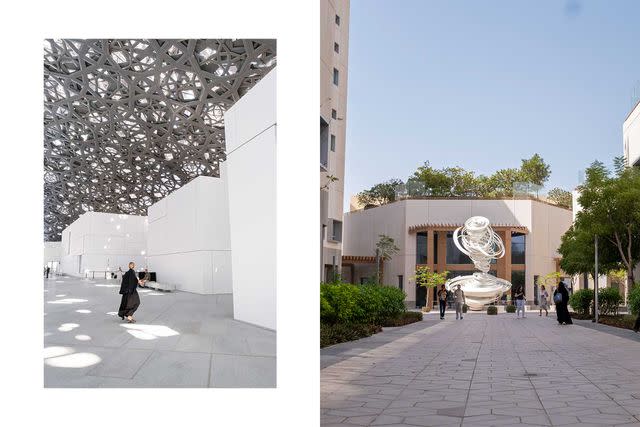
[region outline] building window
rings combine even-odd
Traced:
[[[334,50],[336,53],[340,53],[340,48],[339,44],[334,42]]]
[[[337,86],[338,84],[339,86],[339,72],[335,67],[333,70],[333,84]]]
[[[400,290],[403,290],[403,275],[398,275],[398,286]]]
[[[330,240],[336,242],[341,242],[342,240],[342,221],[337,221],[339,220],[332,219],[331,222],[332,222],[331,229],[330,228],[331,233]]]
[[[512,250],[511,259],[511,264],[525,264],[525,235],[522,233],[512,232],[511,237],[511,252]]]
[[[466,255],[460,251],[454,243],[453,238],[453,232],[447,232],[446,239],[446,264],[472,264],[471,259]]]
[[[517,289],[522,286],[524,292],[526,297],[525,280],[525,270],[513,270],[511,274],[511,281],[512,285],[511,290],[511,299],[514,300],[514,296]]]
[[[335,17],[335,24],[339,26],[340,24],[340,16],[336,14]]]
[[[427,232],[419,232],[416,236],[416,264],[427,264]]]
[[[335,147],[336,139],[335,135],[331,135],[330,144],[330,150],[333,152],[335,152]]]
[[[434,232],[433,238],[434,242],[433,243],[434,263],[437,264],[438,262],[438,234],[440,233]]]
[[[320,121],[320,163],[321,169],[328,170],[328,160],[329,136],[328,138],[329,126],[328,124],[321,116]]]
[[[331,115],[332,119],[337,119],[337,111],[334,109],[332,109]]]

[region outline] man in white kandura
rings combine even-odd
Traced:
[[[463,311],[463,306],[466,302],[464,291],[462,290],[460,285],[456,285],[458,286],[454,292],[454,296],[456,313],[456,319],[461,318],[459,319],[463,319],[462,315]]]

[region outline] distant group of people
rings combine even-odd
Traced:
[[[568,325],[573,323],[568,310],[569,294],[564,281],[560,281],[553,294],[553,301],[556,307],[557,320],[560,325]],[[453,297],[456,313],[456,319],[463,319],[463,306],[466,302],[465,293],[458,284],[453,293]],[[516,305],[516,314],[518,319],[522,312],[522,318],[525,318],[525,304],[526,300],[523,286],[518,286],[514,293],[514,297]],[[445,315],[447,304],[447,300],[449,295],[443,283],[437,293],[441,320],[445,319]],[[549,298],[549,294],[544,285],[542,285],[540,293],[539,316],[542,316],[542,311],[545,310],[545,316],[548,316],[548,311],[550,303]],[[635,329],[637,333],[640,328],[640,315],[636,322]]]

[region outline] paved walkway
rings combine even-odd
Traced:
[[[470,313],[459,322],[450,317],[442,322],[428,314],[423,322],[382,332],[388,338],[374,337],[322,349],[321,394],[322,426],[376,425],[397,426],[430,426],[555,425],[572,426],[640,425],[640,344],[631,330],[625,337],[577,325],[560,327],[555,320],[555,313],[549,313],[549,317],[538,317],[536,313],[528,313],[526,319],[515,319],[511,313],[488,317],[485,313]]]
[[[232,319],[232,295],[200,295],[183,292],[166,293],[139,288],[141,305],[135,315],[138,323],[128,324],[116,316],[120,301],[119,288],[120,282],[116,280],[85,280],[65,277],[44,279],[44,387],[276,387],[276,333]]]

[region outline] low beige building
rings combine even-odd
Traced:
[[[474,268],[470,260],[456,248],[452,240],[453,231],[471,216],[485,216],[491,221],[493,229],[499,234],[505,244],[506,255],[493,264],[490,273],[510,281],[515,285],[524,285],[528,304],[537,304],[538,298],[537,278],[560,270],[558,249],[561,237],[572,224],[572,210],[531,198],[503,199],[447,199],[428,198],[401,200],[385,205],[347,213],[344,217],[342,271],[343,280],[353,283],[363,283],[376,277],[375,249],[381,234],[393,238],[400,251],[381,266],[382,282],[387,285],[398,286],[406,292],[406,306],[424,306],[426,302],[426,288],[416,286],[414,278],[416,267],[422,265],[428,266],[435,271],[450,271],[449,278],[472,273]]]

